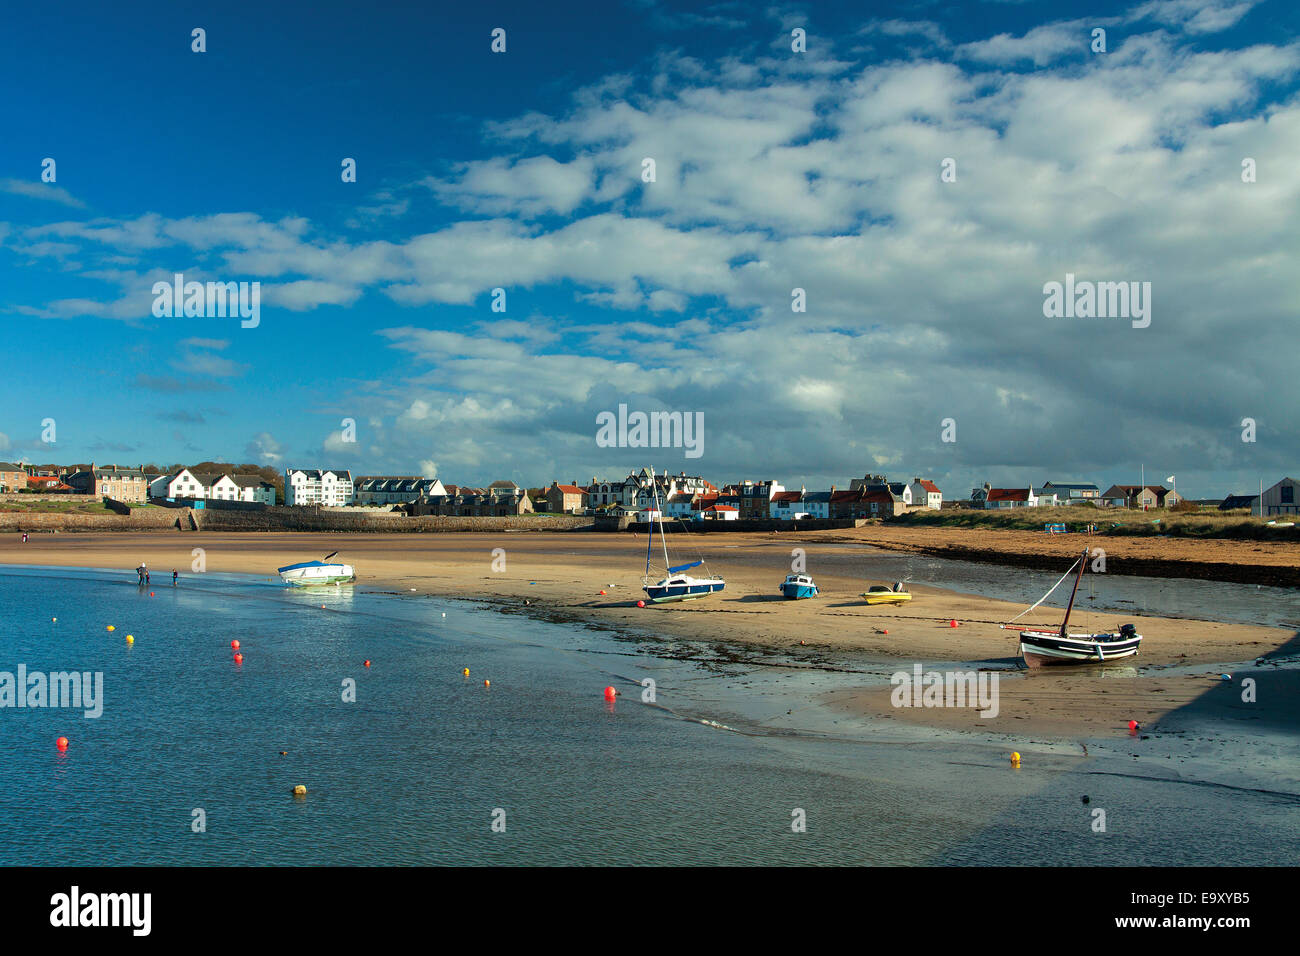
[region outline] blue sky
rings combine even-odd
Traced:
[[[223,459],[370,473],[433,473],[457,483],[610,477],[647,463],[727,481],[762,476],[816,487],[870,471],[933,475],[951,497],[979,484],[1089,478],[1103,483],[1178,475],[1180,492],[1213,497],[1300,470],[1295,338],[1300,236],[1300,42],[1292,3],[1169,3],[1053,4],[481,4],[468,11],[423,4],[102,4],[10,9],[0,45],[0,109],[0,291],[7,359],[0,383],[0,458],[137,463]],[[595,415],[618,406],[705,413],[704,456],[596,447]],[[177,271],[205,280],[262,282],[263,309],[255,330],[221,318],[154,318],[151,283]],[[1043,317],[1043,285],[1065,277],[1153,283],[1152,323]],[[358,182],[340,181],[342,158],[357,159]],[[44,418],[56,419],[57,445],[39,442]],[[489,51],[493,27],[507,30],[505,54]],[[57,183],[40,182],[43,158],[57,160]],[[806,289],[808,312],[790,312],[794,287]],[[207,53],[191,52],[192,28],[206,29]],[[642,158],[656,159],[657,182],[640,181]],[[943,158],[956,158],[956,182],[939,181]],[[1257,161],[1257,182],[1241,182],[1242,158]],[[1244,417],[1257,420],[1257,442],[1240,441]],[[793,28],[807,30],[807,53],[791,51]],[[489,309],[494,287],[506,289],[506,313]],[[939,440],[944,418],[957,421],[957,442]],[[341,441],[342,419],[356,419],[357,442]],[[1107,52],[1089,49],[1095,28],[1106,30]]]

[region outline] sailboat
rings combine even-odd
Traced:
[[[1009,629],[1018,619],[1036,608],[1079,567],[1072,592],[1060,628],[1054,630],[1028,629],[1020,630],[1020,650],[1026,666],[1033,667],[1055,664],[1104,663],[1137,655],[1142,638],[1133,624],[1123,624],[1116,632],[1086,633],[1071,633],[1068,629],[1069,619],[1087,562],[1089,552],[1086,548],[1076,563],[1033,605],[1000,627]]]
[[[655,503],[654,512],[658,517],[666,574],[661,580],[654,581],[651,573],[654,535],[652,527],[648,536],[646,571],[643,577],[643,588],[652,603],[664,603],[704,597],[724,589],[725,581],[719,576],[696,577],[683,573],[704,564],[702,560],[671,567],[662,513],[660,507],[653,469],[650,469],[650,481]]]

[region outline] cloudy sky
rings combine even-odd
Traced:
[[[820,487],[868,472],[933,476],[951,498],[979,485],[1082,479],[1106,483],[1177,476],[1181,493],[1210,498],[1300,473],[1300,19],[1291,0],[1109,3],[667,3],[367,5],[319,3],[28,4],[9,9],[0,49],[0,311],[6,319],[0,397],[0,458],[133,463],[222,459],[370,473],[434,474],[456,483],[612,477],[647,463],[727,482],[752,476]],[[596,415],[619,407],[704,413],[703,455],[596,446]],[[261,282],[261,324],[244,329],[237,318],[154,316],[153,284],[178,272],[193,280]],[[1044,316],[1044,284],[1075,281],[1151,283],[1151,321]],[[43,420],[55,419],[56,444],[41,443]],[[1244,418],[1256,422],[1256,442],[1242,442]],[[505,29],[505,52],[492,52],[493,29]],[[194,28],[205,30],[206,52],[192,51]],[[356,160],[356,182],[343,182],[344,159]]]

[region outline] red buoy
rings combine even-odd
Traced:
[[[950,620],[949,627],[954,628],[958,627],[958,622],[954,619],[955,620]]]
[[[240,647],[240,642],[237,640],[232,640],[230,645],[232,649],[238,650]]]
[[[638,600],[636,606],[639,608],[644,608],[646,605],[644,600]]]
[[[607,701],[613,701],[617,695],[616,689],[612,686],[607,686],[604,691],[604,696]]]
[[[364,661],[364,666],[368,668],[371,664],[371,661],[368,659]]]
[[[65,737],[59,737],[56,741],[56,748],[61,751],[66,751],[68,744],[68,739]]]
[[[1139,726],[1137,721],[1131,719],[1128,723],[1128,727],[1131,732],[1136,732]]]
[[[242,654],[237,652],[234,656],[234,662],[238,665],[242,664],[243,659]]]

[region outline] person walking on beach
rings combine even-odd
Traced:
[[[28,539],[28,535],[25,531],[22,534],[22,543],[27,543]]]
[[[143,564],[137,568],[138,584],[142,587],[145,583],[145,566]]]
[[[173,577],[173,587],[177,586],[178,574],[174,568],[172,573]]]

